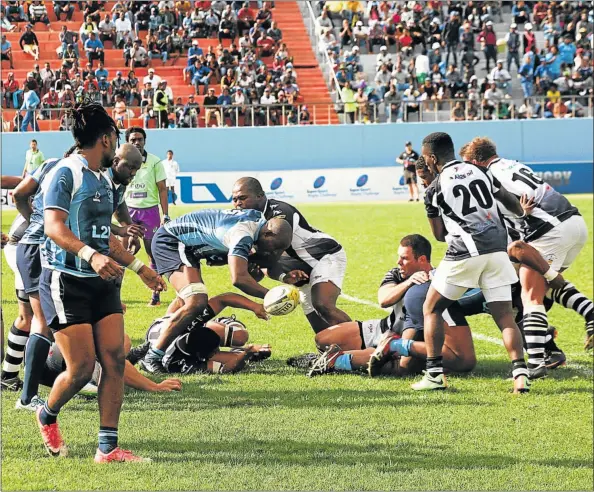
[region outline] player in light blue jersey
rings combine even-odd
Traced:
[[[57,424],[59,410],[92,378],[96,358],[100,361],[102,372],[98,394],[100,419],[99,444],[94,462],[102,463],[145,460],[118,447],[118,423],[123,398],[124,346],[124,327],[118,280],[123,274],[121,263],[136,272],[150,289],[162,290],[165,286],[160,277],[127,252],[110,232],[111,218],[117,204],[111,179],[101,170],[112,166],[118,141],[119,130],[100,104],[87,104],[73,110],[73,134],[79,153],[62,160],[47,176],[42,185],[44,193],[44,216],[46,240],[42,247],[43,267],[39,289],[43,313],[66,363],[66,370],[57,378],[43,407],[37,409],[37,420],[46,450],[53,456],[63,456],[68,453]],[[128,155],[140,166],[141,154],[131,147]]]
[[[141,363],[141,367],[148,372],[155,373],[163,372],[162,360],[168,346],[208,305],[207,289],[203,282],[200,267],[200,260],[204,259],[209,264],[228,264],[233,285],[249,295],[263,298],[268,290],[259,285],[248,271],[248,258],[254,248],[260,254],[276,259],[291,245],[292,229],[284,219],[273,218],[267,221],[261,212],[253,210],[211,210],[207,209],[188,213],[162,226],[155,235],[152,242],[152,254],[159,274],[167,276],[177,295],[178,308],[166,322],[157,340],[153,341],[150,349]]]

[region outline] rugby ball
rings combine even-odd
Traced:
[[[264,298],[263,305],[266,312],[271,315],[276,316],[281,316],[291,313],[298,306],[300,297],[298,289],[290,285],[281,285],[270,289]]]

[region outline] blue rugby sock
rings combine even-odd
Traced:
[[[402,356],[409,356],[409,351],[412,344],[414,340],[408,339],[395,339],[390,342],[390,352],[392,352]]]
[[[104,426],[100,426],[98,437],[98,447],[103,453],[107,454],[114,450],[114,449],[118,447],[118,429],[116,428]]]
[[[342,354],[336,358],[334,365],[334,369],[336,370],[343,371],[352,371],[353,369],[351,363],[352,358],[352,354]]]
[[[25,363],[23,387],[21,395],[21,402],[24,404],[29,404],[32,398],[38,394],[39,383],[49,352],[51,345],[51,341],[47,338],[40,334],[34,334],[30,336],[27,344],[25,354]]]

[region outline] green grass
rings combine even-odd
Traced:
[[[250,314],[237,313],[248,325],[253,342],[273,344],[273,358],[236,376],[186,376],[181,394],[149,394],[127,390],[121,421],[120,444],[154,460],[151,465],[115,465],[100,468],[92,463],[98,426],[97,402],[75,399],[64,408],[59,420],[71,453],[68,459],[51,459],[45,455],[32,414],[14,411],[15,393],[2,393],[2,489],[7,490],[371,490],[593,490],[592,459],[592,357],[583,353],[584,325],[580,317],[557,306],[551,311],[550,322],[559,328],[559,345],[567,352],[571,364],[554,372],[549,379],[535,383],[531,394],[519,397],[510,395],[509,364],[503,347],[485,340],[474,340],[479,362],[471,376],[450,377],[451,390],[445,393],[417,394],[409,389],[412,379],[371,379],[356,375],[334,375],[310,380],[283,362],[289,355],[314,350],[312,333],[300,311],[263,323]],[[397,240],[406,233],[430,234],[421,204],[305,205],[301,209],[312,223],[341,240],[350,260],[343,292],[372,302],[385,271],[394,265]],[[138,343],[151,320],[165,310],[145,308],[149,295],[135,276],[127,274],[122,297],[127,304],[126,331]],[[592,298],[592,243],[591,239],[566,277]],[[12,275],[4,260],[2,281],[4,316],[7,330],[16,313]],[[231,289],[226,268],[204,268],[205,281],[212,296]],[[380,309],[341,299],[340,306],[356,319],[368,319],[384,315]],[[500,338],[492,319],[480,315],[469,320],[474,333]],[[592,233],[592,197],[571,198],[585,216]],[[15,214],[3,211],[3,231],[7,230]],[[443,253],[444,245],[435,245],[435,265]],[[164,297],[167,302],[174,297],[170,291]],[[177,207],[178,215],[190,208]]]

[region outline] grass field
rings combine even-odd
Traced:
[[[120,444],[154,460],[152,464],[97,466],[92,463],[98,426],[97,402],[75,399],[64,408],[59,420],[71,453],[68,459],[50,459],[43,450],[33,414],[14,411],[15,393],[2,393],[2,490],[404,490],[593,490],[593,455],[592,356],[583,353],[584,327],[581,317],[556,305],[549,318],[559,329],[559,345],[566,351],[570,364],[534,384],[531,395],[511,396],[507,379],[510,367],[496,327],[488,316],[470,318],[479,363],[471,375],[450,378],[450,392],[414,394],[409,387],[412,379],[371,379],[357,375],[334,375],[311,379],[284,364],[288,356],[314,349],[312,333],[300,311],[263,323],[250,314],[237,313],[249,328],[252,342],[272,344],[273,358],[240,374],[229,376],[193,376],[183,378],[183,392],[175,394],[126,393],[120,428]],[[383,311],[359,301],[375,302],[377,288],[385,272],[394,265],[398,238],[412,232],[430,235],[422,204],[326,205],[300,207],[310,222],[341,240],[350,259],[343,293],[353,296],[339,303],[356,320],[383,317]],[[165,310],[145,308],[149,295],[135,275],[127,275],[122,296],[127,305],[126,330],[135,342],[140,342],[150,321]],[[591,298],[593,281],[592,238],[566,277]],[[2,259],[2,303],[7,331],[16,313],[12,274]],[[212,295],[232,289],[226,268],[204,268],[205,281]],[[592,197],[571,197],[585,216],[592,234]],[[3,212],[2,230],[6,232],[15,213]],[[445,247],[436,244],[433,263],[438,264]],[[178,206],[176,215],[190,209]],[[167,302],[173,297],[170,291],[164,297]]]

